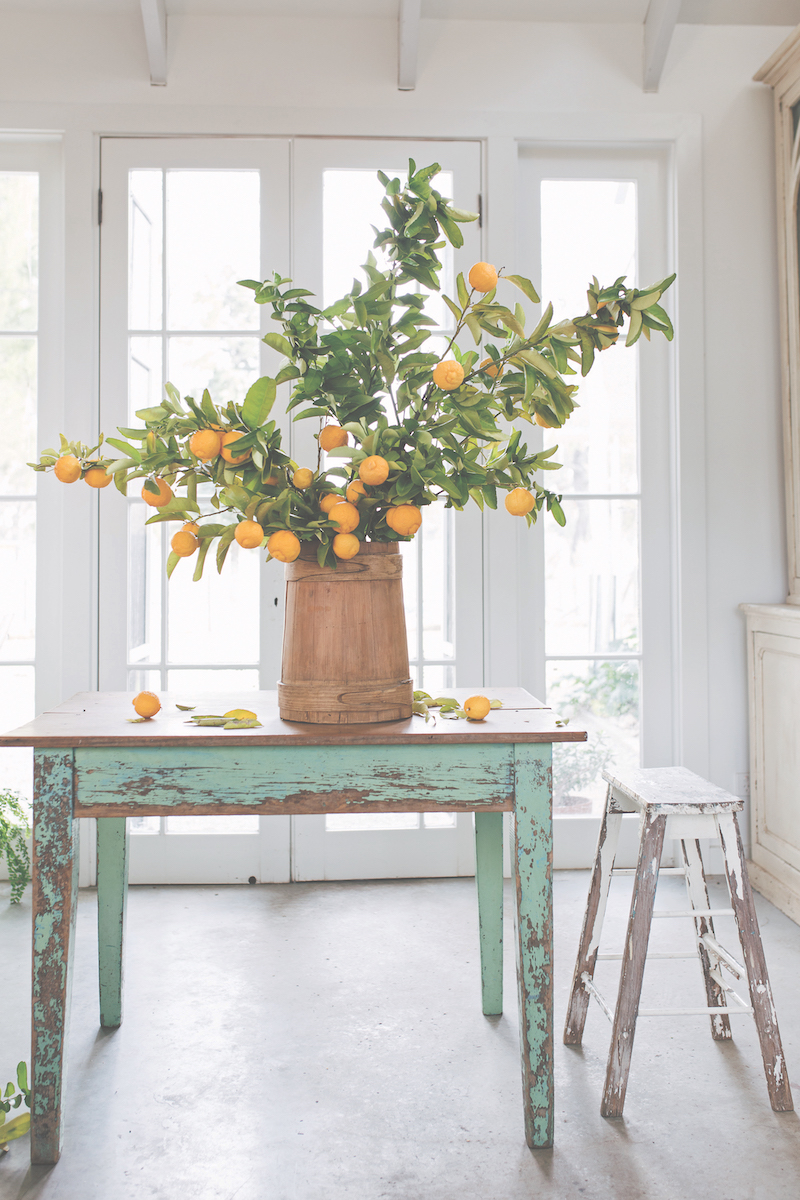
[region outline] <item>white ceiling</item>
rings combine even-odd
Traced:
[[[422,0],[422,17],[441,19],[500,20],[525,20],[545,22],[609,23],[643,22],[650,0]],[[165,0],[168,15],[198,14],[207,15],[273,15],[303,17],[396,17],[399,0]],[[683,0],[678,22],[696,24],[723,24],[794,25],[800,23],[800,0]],[[0,11],[127,13],[140,11],[140,0],[0,0]]]

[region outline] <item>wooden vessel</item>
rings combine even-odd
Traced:
[[[356,558],[338,563],[336,568],[318,566],[315,546],[304,544],[299,559],[285,567],[286,600],[281,679],[278,690],[280,716],[286,720],[326,724],[370,723],[406,719],[412,715],[413,689],[409,668],[402,586],[402,557],[397,543],[364,542]]]

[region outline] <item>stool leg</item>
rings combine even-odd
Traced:
[[[485,1015],[501,1015],[503,1007],[503,812],[475,812],[476,879],[478,902],[482,995],[482,1010]]]
[[[103,1028],[120,1026],[122,1019],[122,994],[124,939],[128,875],[128,845],[127,818],[97,818],[97,893],[100,1021]]]
[[[759,928],[736,814],[716,816],[716,823],[724,856],[726,874],[748,977],[750,996],[759,1039],[771,1105],[774,1111],[793,1111],[793,1103]]]
[[[699,840],[681,840],[684,863],[686,870],[686,884],[690,904],[693,909],[709,909],[710,905],[704,873]],[[726,1007],[727,999],[725,989],[711,976],[711,963],[708,949],[701,939],[703,934],[708,933],[714,937],[713,918],[701,917],[695,920],[696,944],[703,974],[708,1007]],[[711,1033],[715,1040],[731,1040],[732,1036],[728,1014],[710,1015]]]
[[[621,1117],[623,1113],[651,922],[667,818],[662,815],[651,816],[643,815],[640,845],[618,995],[601,1110],[603,1117]]]
[[[565,1044],[578,1046],[581,1042],[591,996],[584,987],[584,973],[593,979],[606,906],[623,814],[609,811],[611,802],[611,791],[609,787],[591,879],[563,1038]]]

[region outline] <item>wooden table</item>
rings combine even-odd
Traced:
[[[237,731],[189,726],[170,695],[162,696],[162,711],[154,721],[129,725],[131,693],[83,693],[0,739],[0,746],[34,747],[32,1094],[31,1155],[33,1163],[55,1163],[61,1152],[64,1077],[78,880],[79,817],[97,817],[97,862],[100,1017],[103,1027],[119,1026],[122,1016],[122,984],[128,853],[127,815],[473,811],[475,823],[483,1011],[490,1015],[502,1012],[502,812],[514,813],[512,868],[515,884],[516,942],[525,1134],[529,1147],[550,1147],[553,1137],[552,918],[551,743],[585,740],[585,732],[561,724],[554,713],[521,689],[488,689],[505,703],[482,723],[420,718],[376,725],[321,726],[286,723],[279,718],[275,692],[250,693],[246,702],[262,720],[263,728]],[[202,699],[203,712],[222,712],[242,704],[242,695]],[[453,694],[465,700],[470,690],[459,689]]]

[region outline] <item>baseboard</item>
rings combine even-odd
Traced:
[[[752,887],[794,921],[800,925],[800,895],[787,886],[785,882],[779,880],[763,867],[748,859],[748,871]]]

